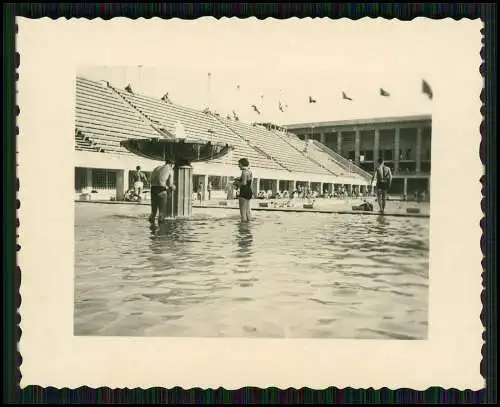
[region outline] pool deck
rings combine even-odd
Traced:
[[[262,207],[258,205],[261,203],[267,203],[272,206],[272,201],[260,200],[256,200],[252,207],[252,211],[266,211],[303,213],[346,214],[381,216],[377,209],[377,203],[374,204],[374,212],[364,211],[352,210],[352,206],[359,205],[362,201],[332,201],[328,208],[321,208],[321,206],[327,206],[322,203],[313,208],[293,207]],[[412,218],[430,218],[429,203],[406,202],[403,204],[398,201],[388,201],[384,216]],[[193,208],[206,208],[215,209],[238,210],[237,201],[214,200],[202,203],[193,203]],[[150,205],[149,201],[141,202],[114,201],[108,200],[75,200],[75,202],[93,204],[91,203],[122,205]],[[419,210],[419,213],[407,213],[406,208],[414,208]]]

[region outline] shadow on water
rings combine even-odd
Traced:
[[[174,252],[180,248],[184,251],[188,250],[189,243],[192,239],[194,226],[184,219],[167,219],[164,223],[156,224],[150,224],[149,228],[151,232],[149,236],[152,254],[161,255]]]
[[[178,219],[168,219],[163,223],[156,224],[150,225],[150,229],[152,233],[152,238],[158,238],[163,239],[168,236],[169,240],[178,241],[184,241],[192,237],[192,233],[195,228],[195,224],[192,220],[188,219],[176,218]]]
[[[252,253],[253,236],[252,231],[252,227],[250,223],[240,222],[239,221],[238,226],[237,241],[239,249],[238,248],[238,253],[245,255],[246,254]]]
[[[376,219],[378,224],[384,226],[385,226],[390,224],[386,216],[382,215],[378,215]]]
[[[428,221],[377,216],[335,216],[262,212],[250,222],[242,224],[236,211],[215,211],[196,214],[188,219],[170,219],[162,224],[149,224],[145,210],[138,215],[135,207],[127,207],[117,216],[82,214],[76,221],[85,226],[76,230],[76,324],[80,332],[126,334],[147,334],[202,336],[218,332],[222,335],[272,336],[291,327],[292,336],[329,336],[404,339],[426,336],[428,273]],[[144,313],[142,317],[131,317],[138,312]],[[155,329],[147,331],[145,325],[151,325]]]
[[[237,267],[238,272],[242,273],[246,273],[251,272],[252,257],[254,253],[253,246],[254,240],[252,231],[253,225],[249,222],[237,222],[235,234],[235,240],[237,244],[236,255],[237,260],[238,258]]]

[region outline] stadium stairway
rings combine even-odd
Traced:
[[[75,128],[82,134],[84,139],[93,142],[103,152],[110,152],[118,154],[131,155],[128,151],[120,145],[120,141],[130,138],[147,138],[158,137],[159,133],[140,116],[136,111],[126,104],[110,89],[109,85],[105,86],[100,83],[77,77],[76,90]],[[77,145],[83,147],[81,141],[76,140]]]
[[[339,167],[335,165],[332,166],[331,160],[327,159],[330,157],[324,157],[319,154],[315,154],[315,151],[310,149],[306,142],[305,142],[294,135],[277,130],[273,129],[272,132],[286,142],[293,148],[306,157],[329,172],[334,175],[342,175],[342,171],[339,171]]]
[[[339,154],[318,141],[313,139],[313,143],[317,148],[322,150],[328,154],[333,158],[334,158],[336,163],[337,163],[345,169],[343,170],[350,170],[354,173],[360,175],[363,179],[368,181],[371,180],[372,176],[371,174],[361,168]]]
[[[151,125],[156,127],[167,133],[175,134],[177,125],[181,123],[187,138],[197,140],[220,142],[232,145],[234,149],[227,155],[211,162],[229,165],[236,165],[239,158],[247,157],[255,166],[274,170],[282,170],[281,166],[272,159],[253,148],[234,132],[222,123],[217,117],[212,114],[181,106],[165,101],[131,93],[120,89],[113,88],[114,91],[142,115],[150,121]]]
[[[332,175],[322,167],[309,160],[300,153],[294,149],[289,149],[290,146],[267,129],[259,125],[250,125],[242,122],[226,119],[222,119],[224,124],[243,137],[252,145],[264,151],[282,166],[288,169],[288,171],[328,175]]]

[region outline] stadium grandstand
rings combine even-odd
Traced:
[[[366,171],[373,173],[379,158],[383,158],[386,165],[391,168],[393,175],[393,181],[389,194],[397,196],[405,196],[410,197],[416,193],[420,194],[424,193],[428,200],[430,196],[432,129],[432,115],[414,115],[412,116],[386,117],[380,118],[323,122],[290,124],[283,126],[304,142],[310,141],[322,151],[331,154],[337,153]]]
[[[136,156],[120,145],[120,141],[133,138],[179,137],[179,127],[186,138],[229,143],[233,148],[229,154],[213,161],[193,163],[193,186],[202,185],[202,194],[206,197],[208,184],[212,186],[212,196],[217,196],[217,191],[223,192],[231,177],[239,176],[238,159],[244,157],[249,159],[254,176],[253,190],[256,196],[263,190],[275,192],[292,191],[299,187],[323,194],[340,189],[351,191],[355,188],[361,193],[366,192],[372,175],[353,162],[315,140],[305,140],[283,127],[266,124],[249,124],[230,117],[223,117],[207,110],[201,111],[171,103],[168,99],[157,99],[113,87],[108,81],[93,81],[77,76],[76,82],[75,133],[76,164],[75,169],[75,192],[77,197],[89,191],[99,199],[122,199],[129,188],[132,171],[139,165],[146,174],[160,163]]]

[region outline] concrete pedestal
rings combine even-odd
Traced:
[[[173,170],[173,183],[176,189],[172,192],[168,190],[166,196],[163,192],[157,199],[160,207],[161,217],[174,218],[180,217],[185,218],[190,216],[192,212],[193,176],[193,170],[190,164],[194,162],[202,161],[204,162],[220,158],[227,154],[232,148],[229,144],[197,140],[186,138],[180,122],[175,137],[146,139],[142,138],[132,138],[121,141],[120,145],[129,151],[142,157],[157,161],[162,161],[166,163],[175,163]],[[156,200],[150,204],[156,204]],[[207,182],[204,187],[205,191]]]
[[[173,205],[174,217],[190,217],[192,210],[192,202],[193,188],[192,177],[193,169],[190,165],[174,166],[174,182],[176,189],[173,195]]]
[[[188,165],[174,166],[174,183],[176,188],[174,192],[170,191],[167,192],[167,199],[165,203],[166,207],[164,212],[167,218],[182,218],[189,217],[192,212],[192,203],[193,187],[192,176],[193,170],[191,166]]]

